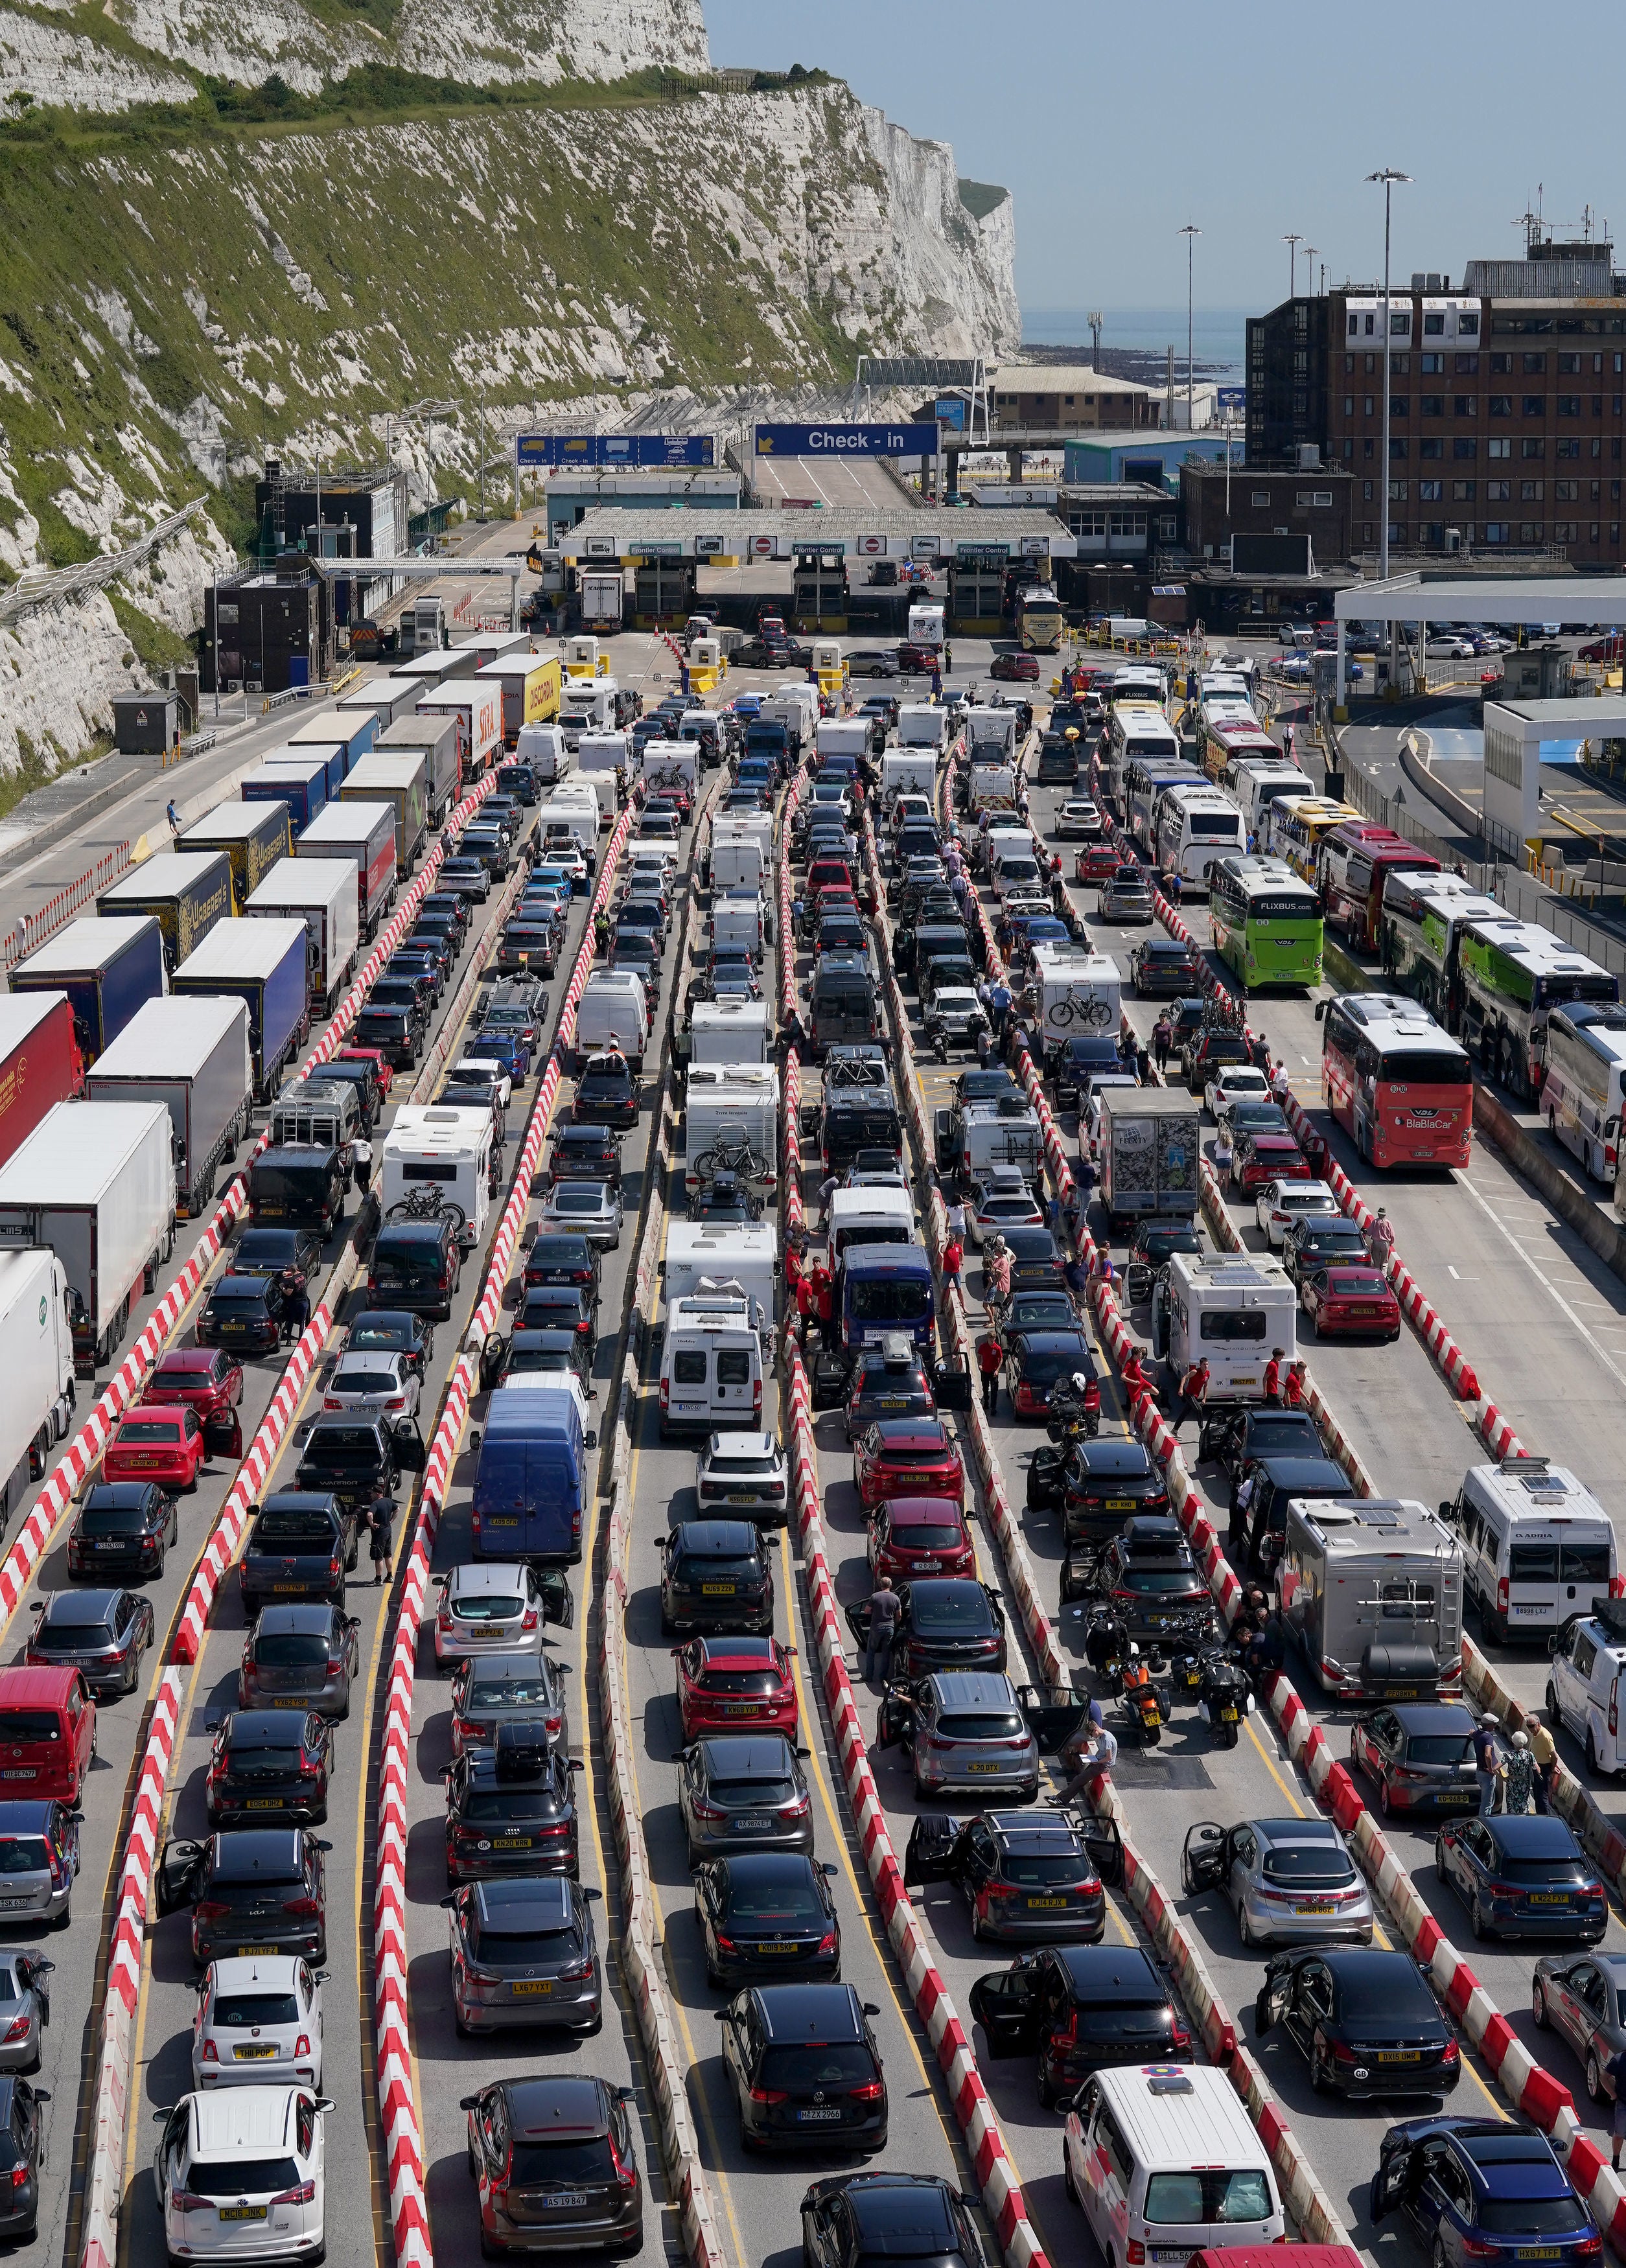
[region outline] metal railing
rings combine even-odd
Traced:
[[[121,839],[98,859],[95,865],[55,895],[43,906],[24,918],[0,944],[0,968],[8,970],[60,930],[130,867],[129,842]]]
[[[1515,917],[1549,929],[1564,941],[1616,975],[1626,974],[1626,942],[1586,920],[1532,878],[1509,864],[1494,869],[1493,894]]]
[[[210,500],[202,494],[178,511],[159,520],[146,535],[120,551],[58,571],[30,571],[0,599],[0,623],[8,623],[39,608],[56,604],[102,585],[145,560],[152,551],[173,536]]]
[[[1353,765],[1344,767],[1345,796],[1366,818],[1400,835],[1448,869],[1460,869],[1476,889],[1490,890],[1492,874],[1500,870],[1491,864],[1463,859],[1460,852],[1413,817],[1405,805],[1387,798],[1370,777]]]

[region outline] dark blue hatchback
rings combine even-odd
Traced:
[[[1498,2122],[1443,2116],[1394,2125],[1384,2137],[1371,2191],[1370,2213],[1374,2224],[1391,2213],[1402,2213],[1412,2221],[1435,2261],[1448,2268],[1467,2268],[1470,2262],[1557,2263],[1560,2268],[1587,2268],[1601,2260],[1601,2235],[1541,2133]]]
[[[1475,1938],[1556,1937],[1571,1942],[1596,1944],[1605,1934],[1609,1911],[1606,1890],[1566,1824],[1555,1815],[1512,1815],[1457,1821],[1440,1829],[1436,1844],[1436,1869],[1466,1903]]]

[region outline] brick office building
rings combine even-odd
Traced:
[[[1626,276],[1615,276],[1611,246],[1531,241],[1525,261],[1470,261],[1459,290],[1445,276],[1416,275],[1390,295],[1388,463],[1382,462],[1382,290],[1347,287],[1319,298],[1294,298],[1247,324],[1247,449],[1249,460],[1291,459],[1304,443],[1317,444],[1325,463],[1350,475],[1350,538],[1352,554],[1377,552],[1387,498],[1392,550],[1558,553],[1582,568],[1608,571],[1622,565],[1622,441],[1626,430]]]

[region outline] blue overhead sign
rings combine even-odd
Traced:
[[[520,434],[515,438],[519,466],[601,469],[666,468],[707,468],[715,465],[714,439],[710,434],[663,435],[640,432],[600,434]]]
[[[755,453],[759,456],[793,457],[844,456],[852,457],[934,457],[939,446],[937,424],[901,423],[894,424],[819,424],[759,423],[755,428]]]

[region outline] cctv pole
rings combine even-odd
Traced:
[[[1194,225],[1187,224],[1178,232],[1185,237],[1188,244],[1188,372],[1187,376],[1188,432],[1195,431],[1193,400],[1193,340],[1194,336],[1193,297],[1194,255],[1195,239],[1203,232]]]

